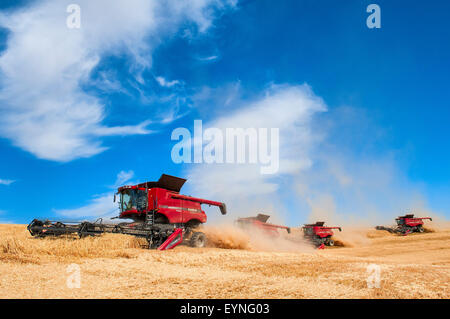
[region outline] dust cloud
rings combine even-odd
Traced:
[[[202,227],[202,231],[206,234],[208,241],[208,245],[211,247],[231,249],[237,249],[259,251],[288,252],[310,252],[315,250],[312,245],[303,239],[303,235],[299,229],[293,229],[290,235],[286,231],[278,230],[278,235],[273,233],[269,234],[262,230],[255,227],[246,227],[244,229],[232,224],[223,224],[225,225],[209,226]]]

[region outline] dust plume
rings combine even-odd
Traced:
[[[231,225],[224,225],[220,226],[206,226],[201,229],[206,234],[208,242],[208,246],[227,249],[235,249],[250,250],[250,241],[251,239],[249,235],[238,228]]]
[[[334,239],[337,246],[354,247],[365,246],[370,245],[370,241],[368,237],[368,233],[370,232],[370,229],[365,227],[350,226],[343,228],[342,232],[338,231],[334,233]]]
[[[435,212],[428,208],[426,204],[422,201],[417,201],[414,205],[411,213],[418,217],[431,217],[432,221],[426,220],[424,226],[425,230],[431,232],[437,232],[445,230],[450,229],[450,221],[443,216],[442,214]]]
[[[314,251],[314,247],[309,243],[304,240],[300,232],[294,231],[290,234],[280,231],[276,234],[269,234],[262,230],[255,227],[247,227],[244,229],[231,224],[226,224],[218,226],[203,226],[202,231],[207,235],[209,246],[218,248],[235,249],[258,251],[287,252],[309,252]]]

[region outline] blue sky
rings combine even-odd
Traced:
[[[161,173],[190,177],[185,193],[225,201],[234,211],[232,216],[251,215],[258,210],[271,210],[289,224],[296,224],[317,217],[364,221],[384,218],[391,219],[409,209],[450,217],[449,207],[450,151],[448,146],[450,117],[448,79],[450,72],[450,29],[446,17],[450,4],[444,1],[256,1],[217,1],[199,0],[186,4],[170,0],[163,6],[147,1],[116,2],[62,1],[26,1],[2,2],[0,42],[0,221],[26,223],[34,217],[81,218],[112,214],[111,194],[120,182],[134,182],[157,179]],[[309,165],[283,167],[277,176],[265,177],[242,173],[240,167],[173,163],[170,154],[174,143],[169,136],[176,127],[192,128],[194,119],[201,119],[210,126],[241,122],[246,110],[263,106],[269,95],[281,101],[276,107],[287,116],[280,122],[271,122],[267,117],[260,119],[269,126],[286,126],[280,137],[286,141],[280,155],[288,162],[305,162]],[[69,30],[65,24],[68,3],[80,3],[82,28]],[[381,7],[381,29],[368,29],[366,6],[375,2]],[[321,100],[326,109],[305,118],[295,111],[309,105],[308,95]],[[238,195],[232,192],[234,179],[242,186]]]

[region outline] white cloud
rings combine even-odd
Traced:
[[[102,137],[116,135],[149,134],[148,122],[132,125],[109,127],[103,124],[106,115],[104,101],[83,91],[81,85],[90,83],[89,75],[104,55],[127,54],[130,58],[130,71],[138,82],[143,83],[142,71],[152,66],[152,50],[161,42],[165,35],[174,34],[185,21],[197,26],[199,32],[204,32],[210,27],[217,11],[229,7],[230,2],[211,0],[179,1],[155,1],[141,0],[117,1],[99,0],[95,1],[81,0],[77,1],[81,8],[81,29],[66,28],[67,6],[71,1],[47,1],[38,2],[16,11],[0,14],[0,25],[10,30],[7,47],[0,58],[0,79],[2,87],[0,91],[0,136],[10,139],[14,145],[32,153],[39,158],[57,161],[69,161],[77,158],[90,157],[107,149],[102,144]],[[102,87],[109,89],[120,87],[118,83],[106,81]],[[97,80],[93,85],[99,85]]]
[[[124,185],[124,183],[125,183],[131,180],[134,176],[134,172],[132,170],[128,171],[121,171],[117,176],[116,183],[115,181],[114,188]]]
[[[261,175],[260,166],[255,164],[193,164],[188,168],[189,184],[195,194],[209,198],[226,201],[230,206],[229,211],[237,212],[252,207],[256,209],[267,209],[276,205],[276,199],[266,195],[276,193],[284,177],[291,176],[309,168],[312,162],[309,153],[314,144],[320,137],[311,131],[311,124],[315,114],[326,111],[326,106],[322,100],[313,93],[309,86],[305,85],[294,86],[286,85],[273,85],[265,92],[263,97],[252,101],[243,101],[238,109],[219,118],[203,124],[203,131],[212,126],[219,129],[232,128],[280,128],[280,164],[279,173],[272,175]]]
[[[9,185],[15,182],[14,180],[2,179],[0,179],[0,185]]]
[[[90,200],[90,202],[86,205],[78,208],[72,209],[62,209],[54,210],[56,214],[63,216],[77,218],[102,217],[113,217],[118,215],[118,204],[113,202],[114,194],[112,193],[102,194]]]
[[[232,106],[236,107],[236,104],[241,104],[241,96],[242,90],[240,80],[235,82],[217,87],[202,86],[196,90],[195,94],[193,94],[191,98],[198,112],[205,117],[209,115],[215,111],[224,112],[228,111],[228,108]],[[221,106],[216,108],[211,108],[212,105],[217,106]],[[216,116],[218,114],[212,114]]]
[[[212,56],[203,57],[199,57],[198,60],[200,61],[209,62],[217,60],[220,57],[217,55],[210,55]]]
[[[159,76],[155,78],[157,82],[158,82],[160,86],[165,87],[171,87],[180,83],[180,81],[176,80],[168,81],[163,77]]]
[[[69,217],[78,218],[95,218],[99,217],[106,218],[113,217],[117,216],[119,212],[118,208],[118,204],[113,201],[114,197],[114,193],[117,187],[121,186],[130,181],[134,176],[134,172],[130,170],[131,171],[122,171],[117,174],[117,177],[115,182],[111,189],[115,189],[110,192],[97,195],[92,198],[87,205],[80,207],[72,209],[55,209],[54,212],[58,215]]]

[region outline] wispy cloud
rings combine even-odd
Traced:
[[[160,86],[165,87],[171,87],[175,85],[180,84],[180,81],[177,80],[167,81],[164,77],[158,76],[155,78],[157,82],[158,82]]]
[[[106,114],[104,101],[82,89],[82,85],[90,85],[90,75],[105,55],[126,55],[129,60],[129,71],[138,83],[144,83],[143,71],[152,67],[152,52],[166,35],[173,34],[183,25],[194,25],[199,32],[204,32],[211,26],[217,10],[224,10],[235,3],[227,1],[204,0],[188,1],[158,1],[136,0],[127,2],[102,0],[97,1],[79,0],[82,21],[80,30],[66,28],[66,8],[70,1],[38,1],[18,10],[0,15],[0,25],[10,31],[7,42],[7,47],[0,58],[0,78],[2,85],[0,92],[0,136],[10,139],[15,145],[43,159],[58,161],[69,161],[77,158],[90,157],[107,149],[102,143],[102,137],[116,135],[150,134],[147,120],[141,123],[110,127],[104,124]],[[100,87],[108,89],[120,88],[120,82],[105,81]],[[99,86],[98,78],[92,85]]]
[[[14,180],[2,179],[0,179],[0,185],[10,185],[15,182]]]
[[[55,213],[62,216],[77,218],[82,218],[105,217],[113,217],[118,215],[118,208],[117,203],[113,202],[114,195],[111,193],[106,194],[102,194],[90,200],[90,202],[86,205],[78,208],[70,209],[58,209],[54,210]]]
[[[114,188],[118,187],[131,180],[134,176],[134,171],[130,170],[131,171],[121,171],[117,176],[116,182],[114,184],[113,188]]]
[[[218,59],[220,57],[217,55],[212,55],[210,56],[196,58],[200,61],[207,62],[209,62],[214,61]]]
[[[212,116],[217,117],[219,112],[224,112],[229,111],[230,107],[231,107],[243,104],[242,99],[242,89],[240,81],[234,82],[217,87],[204,86],[197,88],[195,92],[191,97],[193,104],[202,117]],[[218,107],[210,108],[213,105]]]
[[[97,217],[107,218],[114,217],[118,215],[118,204],[113,202],[115,189],[119,186],[123,185],[131,180],[134,176],[134,171],[122,171],[117,174],[116,180],[113,186],[111,186],[111,191],[96,195],[85,205],[80,207],[68,209],[54,209],[53,211],[58,215],[75,218],[99,218]]]

